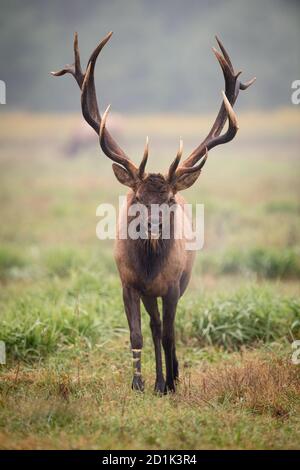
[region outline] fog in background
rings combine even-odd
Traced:
[[[114,111],[150,113],[170,112],[195,113],[213,111],[219,103],[223,80],[221,71],[210,47],[215,46],[214,34],[218,34],[226,46],[237,69],[243,69],[243,81],[257,75],[257,82],[248,95],[243,95],[239,101],[239,109],[270,109],[290,105],[291,85],[292,81],[300,78],[300,5],[298,1],[262,0],[247,1],[233,0],[162,0],[91,0],[87,1],[71,0],[60,1],[56,0],[0,0],[0,79],[7,83],[7,104],[4,111],[18,110],[51,111],[79,111],[79,97],[77,87],[72,77],[54,78],[49,74],[50,70],[56,70],[73,61],[72,43],[74,30],[78,31],[82,62],[84,66],[90,53],[100,40],[112,29],[115,33],[98,59],[96,74],[96,79],[101,109],[111,102]]]

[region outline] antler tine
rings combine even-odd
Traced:
[[[190,155],[182,164],[180,167],[187,168],[193,167],[203,156],[205,154],[206,148],[209,150],[215,146],[232,140],[231,134],[236,133],[237,129],[235,126],[236,118],[232,108],[238,96],[240,90],[246,90],[255,80],[255,78],[244,84],[239,81],[238,78],[241,72],[235,73],[231,60],[227,51],[218,37],[216,35],[216,39],[222,53],[222,54],[213,47],[213,51],[221,67],[224,76],[225,84],[225,99],[223,98],[220,109],[211,130],[203,141]],[[229,126],[228,130],[222,138],[218,138],[220,135],[227,119],[229,117]],[[235,116],[235,120],[232,118]]]
[[[194,173],[200,171],[201,171],[207,160],[208,156],[208,150],[206,147],[205,152],[205,154],[201,159],[199,164],[192,167],[184,167],[182,166],[177,169],[176,174],[175,173],[176,178],[180,178],[183,175],[189,173]]]
[[[78,42],[78,34],[79,33],[75,32],[74,37],[74,42],[73,46],[74,50],[74,57],[75,63],[74,61],[75,70],[80,71],[83,76],[82,71],[80,57]]]
[[[99,134],[102,121],[98,108],[97,99],[94,81],[94,76],[93,72],[96,60],[99,53],[106,43],[111,35],[110,33],[99,45],[90,57],[82,86],[81,101],[82,114],[90,126]],[[103,141],[106,149],[104,153],[109,157],[109,153],[116,154],[128,159],[125,153],[114,140],[105,127],[105,131],[103,135]]]
[[[210,150],[216,146],[222,144],[226,143],[232,140],[235,136],[239,128],[238,123],[237,117],[224,91],[222,91],[223,101],[224,109],[225,107],[227,117],[229,122],[227,131],[223,135],[218,135],[211,139],[210,140],[204,150],[207,157],[208,150]],[[193,166],[195,167],[188,168],[192,170],[198,166]],[[187,168],[183,168],[184,171]],[[179,167],[178,171],[181,169]]]
[[[169,167],[168,176],[167,178],[169,182],[171,182],[174,176],[177,169],[183,153],[183,141],[180,137],[179,148],[179,149],[176,156],[174,160]]]
[[[235,128],[237,131],[239,128],[237,118],[237,117],[229,101],[226,96],[225,92],[222,90],[223,101],[226,109],[229,121],[229,127]]]
[[[99,134],[99,124],[101,117],[99,111],[97,102],[97,98],[94,79],[94,71],[96,62],[100,52],[112,36],[113,32],[109,32],[105,37],[98,45],[94,50],[89,58],[86,72],[85,77],[82,88],[82,95],[81,99],[82,103],[82,106],[85,105],[85,113],[84,117],[94,129]],[[119,152],[122,149],[118,149]]]
[[[107,118],[111,105],[109,104],[106,109],[101,120],[100,127],[99,135],[100,141],[104,139],[106,122]]]
[[[237,117],[231,105],[224,92],[223,90],[222,92],[223,98],[223,102],[226,109],[227,114],[229,123],[228,125],[228,129],[225,134],[217,136],[216,138],[211,141],[210,142],[210,149],[220,144],[226,143],[232,140],[235,136],[239,128],[238,124]]]
[[[251,86],[256,80],[256,77],[253,77],[252,79],[244,83],[240,82],[240,86],[239,84],[241,90],[245,90]]]
[[[115,153],[112,149],[108,147],[107,143],[106,134],[106,127],[105,129],[107,117],[110,109],[110,105],[109,104],[105,111],[101,120],[99,135],[99,142],[102,149],[105,154],[112,160],[126,168],[132,176],[136,176],[138,170],[134,163],[126,157],[117,153]]]
[[[79,50],[78,45],[78,34],[79,33],[75,32],[74,37],[73,50],[74,48],[74,63],[71,65],[67,65],[62,69],[58,71],[50,73],[54,76],[62,76],[68,73],[69,73],[74,77],[78,84],[80,88],[81,88],[84,78],[84,74],[83,74],[81,66]]]
[[[218,135],[209,141],[205,151],[207,151],[213,148],[218,145],[226,143],[232,140],[235,136],[239,128],[238,124],[237,117],[231,105],[223,90],[222,92],[223,98],[223,102],[227,115],[229,123],[227,131],[223,135]]]
[[[220,40],[217,35],[215,37],[218,44],[222,52],[223,56],[230,68],[233,74],[234,74],[234,69],[230,59],[229,55],[226,50],[224,46]],[[255,82],[256,78],[257,77],[255,77],[250,80],[244,83],[239,82],[239,87],[241,90],[245,90],[248,88]],[[240,71],[235,74],[236,78],[243,72]]]
[[[92,64],[92,65],[93,70],[98,56],[101,51],[106,44],[109,40],[113,34],[113,33],[111,30],[102,40],[94,50],[91,55],[88,62]]]
[[[230,68],[232,72],[233,73],[234,73],[234,69],[231,61],[229,55],[226,50],[220,39],[219,39],[217,35],[216,34],[215,38],[219,46],[221,51],[222,51],[223,56]]]
[[[146,142],[144,151],[143,158],[139,166],[138,172],[138,176],[141,178],[143,178],[145,172],[145,168],[147,163],[149,150],[149,139],[147,135],[146,140]]]

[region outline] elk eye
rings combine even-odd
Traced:
[[[172,196],[169,200],[169,204],[174,204],[175,202],[175,198],[173,197]]]

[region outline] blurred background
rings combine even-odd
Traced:
[[[295,0],[269,0],[248,2],[236,0],[189,0],[185,2],[178,0],[138,0],[120,1],[90,0],[86,2],[67,0],[62,1],[32,0],[1,0],[0,37],[0,60],[1,79],[7,83],[7,98],[9,109],[22,109],[38,111],[56,111],[63,112],[78,111],[77,86],[70,80],[54,81],[48,72],[72,60],[73,31],[78,31],[83,65],[97,43],[111,30],[116,32],[102,55],[97,74],[102,107],[112,101],[114,111],[144,113],[177,112],[181,113],[215,111],[222,85],[222,78],[210,47],[215,46],[214,35],[218,34],[224,42],[238,67],[245,71],[244,79],[256,74],[259,79],[250,96],[241,100],[240,109],[273,109],[290,104],[290,82],[297,77],[300,68],[299,47],[300,23],[299,2]]]
[[[0,269],[2,280],[34,280],[52,270],[66,275],[79,263],[98,259],[100,267],[116,275],[110,242],[99,242],[95,236],[96,208],[101,202],[117,202],[118,195],[127,191],[114,180],[110,162],[100,151],[97,138],[84,123],[81,115],[79,89],[71,76],[56,78],[49,73],[73,61],[73,33],[77,30],[83,67],[97,43],[112,29],[115,33],[99,58],[96,69],[96,83],[101,111],[112,102],[108,125],[117,140],[136,163],[141,159],[146,134],[150,137],[149,170],[165,172],[176,152],[180,135],[184,140],[186,155],[195,148],[206,135],[219,109],[223,79],[221,71],[211,49],[216,43],[214,35],[219,35],[229,52],[236,70],[243,70],[242,81],[257,76],[256,84],[240,94],[236,108],[241,130],[233,142],[213,150],[201,178],[185,195],[189,202],[205,203],[205,246],[198,258],[193,284],[213,287],[231,284],[231,275],[241,282],[282,281],[283,288],[297,289],[300,272],[299,255],[299,147],[300,107],[291,103],[292,82],[300,78],[300,7],[297,1],[188,0],[184,2],[175,0],[87,1],[1,0],[0,35],[0,79],[6,82],[8,104],[0,106],[0,175],[1,243]]]

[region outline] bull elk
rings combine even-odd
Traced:
[[[179,376],[175,345],[174,321],[178,302],[188,285],[196,252],[187,250],[183,239],[175,239],[173,230],[169,240],[161,238],[161,218],[154,222],[151,218],[147,219],[147,239],[124,239],[119,236],[124,220],[129,221],[128,209],[136,202],[147,206],[167,204],[170,208],[175,204],[184,209],[185,200],[178,192],[190,187],[198,178],[207,159],[208,151],[217,146],[232,141],[238,130],[238,123],[233,107],[240,90],[245,90],[254,82],[255,78],[245,83],[239,80],[240,72],[235,72],[229,56],[221,41],[216,37],[221,52],[213,48],[214,53],[221,67],[225,82],[225,90],[219,112],[207,136],[199,146],[181,164],[182,150],[182,141],[177,154],[166,175],[158,173],[146,173],[145,169],[148,157],[148,139],[146,144],[142,160],[138,168],[116,142],[106,128],[106,122],[109,106],[101,117],[98,109],[94,78],[94,71],[97,57],[112,35],[111,31],[100,43],[91,55],[84,73],[81,67],[77,33],[74,40],[74,64],[51,74],[59,76],[69,73],[76,79],[81,91],[81,105],[83,117],[98,135],[101,148],[105,155],[113,161],[112,169],[119,182],[130,188],[123,211],[119,217],[115,249],[115,258],[122,284],[124,305],[130,331],[130,339],[133,358],[133,375],[132,388],[141,391],[145,388],[141,373],[141,355],[143,344],[140,305],[141,299],[150,317],[150,324],[155,351],[156,369],[155,392],[160,393],[174,391]],[[161,343],[165,353],[166,381],[163,373]],[[157,300],[162,297],[162,326]],[[222,135],[221,133],[228,118],[228,129]],[[172,223],[174,228],[176,216]]]

